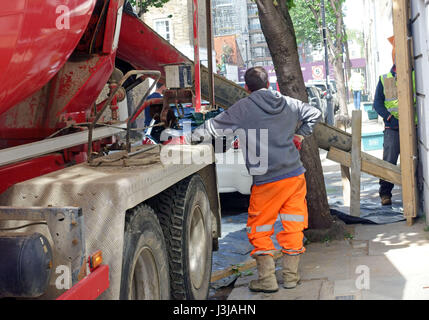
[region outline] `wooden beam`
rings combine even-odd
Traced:
[[[409,7],[410,1],[404,0],[393,0],[393,14],[396,54],[397,83],[399,106],[400,147],[401,153],[402,187],[402,192],[404,215],[407,218],[408,224],[412,224],[412,218],[417,217],[418,203],[418,198],[416,178],[417,158],[417,148],[414,101],[412,78],[412,68],[411,63],[412,59],[411,52],[411,39],[408,33],[409,11]]]
[[[366,153],[362,152],[361,155],[362,162],[361,171],[376,177],[392,183],[396,185],[402,185],[401,171],[400,167],[379,159]],[[339,163],[344,166],[349,167],[351,166],[352,158],[350,153],[340,150],[336,148],[332,148],[328,153],[327,158],[332,161]]]
[[[352,147],[352,138],[351,134],[342,129],[327,125],[326,123],[319,123],[315,126],[313,134],[318,144],[319,148],[329,151],[330,148],[333,147],[346,151],[351,151]],[[342,128],[345,128],[344,124]]]
[[[350,207],[351,195],[351,180],[350,171],[349,167],[348,167],[341,165],[341,176],[342,182],[343,198],[344,206]]]
[[[350,198],[351,194],[350,185],[350,171],[349,167],[348,167],[341,165],[341,173],[342,185],[343,201],[345,206],[350,207]],[[346,126],[345,121],[338,121],[337,119],[336,126],[337,128],[344,132],[346,132]],[[351,135],[350,137],[350,142],[351,140]],[[323,130],[322,132],[321,132],[323,135]],[[340,135],[340,133],[337,134]],[[344,145],[341,146],[344,147]],[[351,141],[350,144],[351,146]]]
[[[351,188],[350,197],[350,212],[352,216],[359,217],[360,215],[360,199],[361,177],[361,145],[362,123],[362,112],[359,110],[354,110],[352,114],[352,140],[351,161],[351,165],[350,184]]]

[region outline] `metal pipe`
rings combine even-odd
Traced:
[[[195,92],[195,112],[201,112],[201,77],[200,66],[199,43],[199,37],[198,6],[198,0],[193,0],[193,20],[194,54],[194,70]]]
[[[90,163],[92,160],[92,149],[93,131],[98,121],[107,108],[111,103],[117,92],[123,85],[128,78],[133,75],[146,74],[151,75],[156,75],[159,80],[160,75],[161,75],[159,71],[132,70],[125,74],[124,76],[110,95],[103,107],[95,116],[92,122],[89,127],[88,138],[88,162]],[[142,100],[143,102],[147,95],[146,94]],[[127,125],[127,132],[129,131],[128,124]]]
[[[212,39],[212,23],[211,4],[211,0],[206,0],[206,23],[207,53],[208,62],[209,76],[209,100],[211,108],[215,108],[214,82],[213,67],[213,57],[212,50],[213,52]]]
[[[48,154],[54,152],[80,145],[84,144],[88,142],[88,133],[87,130],[39,141],[18,146],[0,150],[0,166],[7,165]],[[126,128],[124,123],[122,128],[103,127],[94,129],[92,133],[92,140],[96,141],[119,133]]]
[[[126,146],[128,152],[132,151],[131,150],[130,139],[130,131],[132,122],[134,122],[136,117],[136,114],[140,112],[140,110],[143,106],[143,104],[146,99],[150,93],[154,88],[158,82],[161,76],[161,72],[157,71],[141,71],[141,74],[144,75],[156,77],[155,81],[154,81],[140,101],[138,105],[139,107],[135,109],[133,113],[127,120]]]

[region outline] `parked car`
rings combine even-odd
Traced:
[[[332,81],[330,81],[329,86],[329,88],[333,98],[334,109],[334,113],[336,113],[339,109],[339,99],[337,94],[336,83]],[[308,83],[312,85],[313,85],[320,89],[324,94],[327,98],[327,92],[328,92],[326,84],[326,81],[323,81],[319,80],[317,81],[312,81]]]
[[[215,155],[216,159],[216,167],[219,193],[230,193],[237,192],[244,195],[250,195],[253,180],[249,173],[245,164],[243,153],[241,149],[238,137],[236,137],[232,143],[231,148],[224,153],[218,153]]]
[[[324,98],[324,93],[318,88],[315,86],[308,84],[306,84],[306,88],[310,104],[318,109],[322,112],[323,120],[324,121],[326,121],[327,117],[327,101],[325,97]]]

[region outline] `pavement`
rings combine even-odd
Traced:
[[[387,300],[429,299],[429,234],[426,230],[425,219],[416,219],[415,225],[409,227],[404,221],[379,225],[355,224],[346,226],[348,234],[347,239],[322,243],[311,243],[306,245],[307,251],[302,257],[300,267],[302,280],[299,286],[292,290],[282,289],[281,260],[277,261],[276,272],[280,288],[278,292],[273,294],[253,293],[248,290],[249,281],[258,277],[255,269],[239,276],[227,298],[229,300],[376,300],[380,299]],[[340,166],[326,158],[326,152],[321,151],[321,158],[330,207],[342,206],[342,188],[340,172]],[[382,210],[378,196],[378,179],[362,173],[361,205],[370,204],[373,211]],[[239,230],[245,227],[244,212],[236,219],[229,213],[223,220],[223,237],[228,237],[228,233],[239,235]],[[362,132],[383,132],[383,120],[368,120],[364,111]],[[393,211],[402,212],[401,188],[396,185],[393,194]],[[249,259],[248,252],[250,248],[246,247],[241,258],[243,262]],[[375,150],[367,153],[382,158],[382,150]],[[245,246],[247,239],[242,239]]]
[[[258,277],[255,269],[253,276],[243,276],[238,278],[227,300],[381,300],[407,300],[412,299],[425,300],[429,298],[429,233],[424,231],[425,225],[422,219],[409,228],[404,222],[385,225],[356,225],[350,229],[353,239],[323,243],[313,243],[306,246],[307,251],[302,257],[300,267],[302,280],[300,285],[291,291],[281,288],[276,294],[251,293],[248,288],[249,281]],[[280,287],[282,282],[281,275],[281,261],[277,260],[277,276]]]

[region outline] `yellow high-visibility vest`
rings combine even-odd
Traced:
[[[384,93],[385,97],[385,101],[384,104],[386,108],[390,113],[393,116],[397,119],[399,119],[398,97],[397,92],[397,84],[396,86],[397,81],[394,75],[390,71],[389,73],[381,76],[380,79],[383,86]],[[413,80],[413,87],[414,103],[414,107],[416,107],[416,91],[415,74],[414,70],[412,74]],[[415,117],[415,123],[418,124],[417,111]],[[388,81],[389,83],[388,87],[385,86]]]

